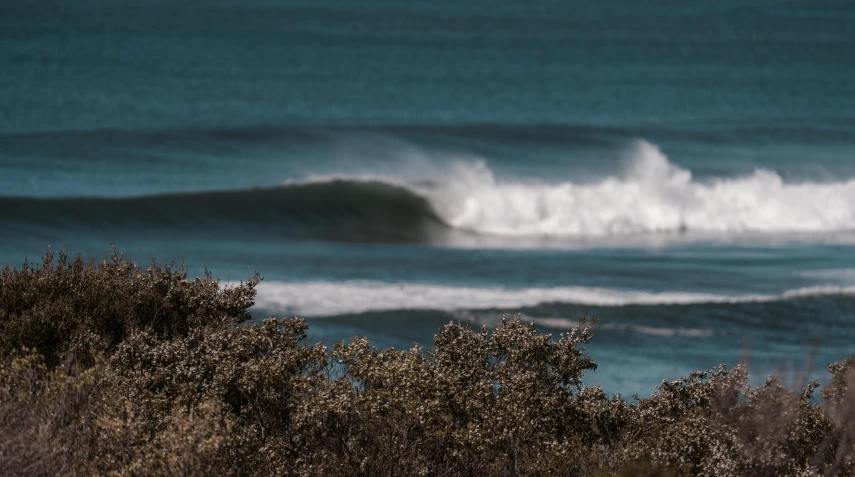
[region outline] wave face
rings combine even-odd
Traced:
[[[773,170],[756,170],[747,176],[701,181],[694,180],[691,172],[669,162],[658,146],[639,140],[631,149],[624,173],[588,183],[531,181],[498,178],[482,159],[444,160],[442,166],[422,168],[419,174],[320,177],[275,187],[229,191],[173,194],[127,198],[46,198],[0,197],[0,235],[31,231],[35,227],[80,227],[92,230],[127,230],[137,234],[167,230],[237,235],[301,237],[340,241],[460,244],[472,238],[544,238],[627,237],[652,234],[671,235],[808,234],[855,231],[855,181],[787,183]]]
[[[803,233],[845,231],[855,229],[855,180],[833,183],[785,183],[774,170],[757,170],[749,176],[717,180],[707,183],[694,181],[691,172],[671,163],[656,145],[640,140],[634,146],[627,169],[622,177],[610,177],[598,182],[586,184],[563,182],[552,184],[499,181],[483,163],[461,164],[453,173],[454,180],[435,190],[424,191],[446,221],[455,227],[489,234],[509,236],[603,236],[657,233],[692,232],[727,234],[734,233]]]
[[[30,229],[36,226],[59,227],[82,227],[92,230],[127,230],[135,234],[160,233],[164,231],[214,232],[221,236],[235,235],[305,237],[343,241],[382,241],[386,242],[426,240],[448,228],[436,214],[425,199],[400,186],[382,182],[332,180],[334,181],[301,183],[272,188],[202,193],[161,195],[133,198],[64,198],[60,199],[0,198],[0,224],[4,233],[15,234],[17,229]]]
[[[830,286],[795,289],[774,295],[725,295],[676,291],[658,292],[590,287],[559,287],[518,289],[501,287],[472,287],[448,286],[418,283],[394,284],[376,281],[350,281],[346,282],[264,282],[259,285],[255,308],[268,312],[294,314],[302,316],[328,316],[379,311],[404,310],[438,310],[445,311],[534,307],[546,303],[554,303],[591,306],[664,305],[759,303],[825,297],[855,297],[855,286]]]

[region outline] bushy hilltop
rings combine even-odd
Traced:
[[[376,349],[364,337],[329,347],[308,342],[305,320],[271,318],[257,323],[249,314],[259,277],[226,289],[210,276],[188,280],[184,268],[155,264],[143,268],[114,253],[97,264],[49,252],[40,264],[3,269],[0,279],[0,464],[3,475],[389,475],[467,476],[472,475],[655,475],[766,476],[855,475],[855,391],[855,359],[829,365],[831,381],[815,399],[816,381],[794,391],[772,376],[760,387],[750,387],[744,366],[697,372],[674,382],[663,381],[651,398],[625,400],[583,383],[584,373],[597,367],[585,351],[593,329],[586,320],[560,337],[542,334],[517,319],[506,319],[492,330],[451,322],[439,330],[430,348]]]

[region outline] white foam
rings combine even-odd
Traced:
[[[855,286],[812,286],[786,291],[781,296],[782,299],[788,299],[837,295],[855,295]]]
[[[425,309],[449,311],[499,308],[510,309],[552,302],[568,303],[595,306],[656,305],[757,302],[827,295],[855,295],[855,287],[816,287],[792,290],[776,295],[747,295],[735,296],[674,291],[656,292],[588,287],[553,287],[518,289],[501,287],[486,288],[478,287],[459,287],[417,283],[394,284],[376,281],[356,281],[334,282],[311,281],[307,282],[263,282],[257,287],[256,308],[267,312],[308,317],[367,312],[374,311]]]
[[[621,177],[609,177],[593,184],[579,184],[568,181],[555,184],[498,180],[483,161],[461,162],[452,167],[448,180],[438,187],[421,190],[433,203],[439,214],[455,227],[491,234],[510,236],[555,235],[602,236],[663,232],[769,233],[788,232],[795,233],[855,230],[855,180],[831,183],[785,183],[776,171],[759,169],[744,177],[717,180],[707,183],[695,181],[691,172],[672,164],[656,146],[645,141],[638,141],[634,146],[626,173]]]

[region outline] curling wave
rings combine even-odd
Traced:
[[[650,234],[691,234],[732,236],[742,234],[807,234],[855,231],[855,181],[786,183],[776,171],[758,170],[747,176],[702,182],[694,180],[691,172],[669,162],[654,144],[638,141],[624,174],[589,183],[512,180],[498,179],[482,160],[455,161],[429,177],[402,178],[377,175],[362,177],[321,177],[271,188],[119,198],[48,198],[0,197],[0,236],[53,228],[81,227],[94,232],[123,230],[139,233],[168,231],[213,232],[227,236],[237,234],[296,237],[343,241],[462,244],[474,238],[522,238],[623,237]]]
[[[136,234],[172,232],[215,233],[220,237],[239,235],[258,236],[308,237],[329,240],[398,242],[427,241],[447,230],[448,226],[434,211],[426,199],[400,186],[384,182],[335,180],[324,182],[299,183],[278,187],[230,191],[161,195],[130,198],[35,198],[0,197],[0,236],[41,228],[81,228],[92,231],[129,232]]]

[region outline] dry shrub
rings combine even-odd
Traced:
[[[21,269],[6,267],[0,273],[0,350],[12,350],[24,347],[37,350],[51,366],[70,359],[91,361],[97,353],[111,354],[115,347],[138,331],[145,331],[163,340],[184,336],[192,330],[207,326],[226,326],[248,320],[258,278],[253,276],[246,284],[225,290],[207,272],[205,277],[188,280],[185,268],[155,263],[146,268],[126,260],[114,250],[111,255],[99,263],[86,262],[78,255],[73,261],[64,251],[56,254],[50,251],[44,256],[41,266],[25,263]]]
[[[48,253],[40,267],[7,268],[0,275],[0,429],[0,467],[5,475],[420,475],[461,476],[480,475],[677,476],[855,475],[855,387],[855,358],[829,365],[832,376],[820,406],[813,398],[818,382],[793,391],[772,376],[760,387],[750,387],[745,366],[720,367],[661,384],[650,398],[628,401],[584,384],[584,373],[597,367],[585,351],[593,327],[583,318],[575,329],[558,337],[542,334],[516,318],[504,320],[493,330],[452,322],[442,328],[429,349],[376,349],[363,337],[329,348],[308,342],[305,320],[272,319],[247,323],[257,278],[227,290],[209,276],[188,281],[183,269],[159,265],[142,268],[115,254],[97,264]]]

